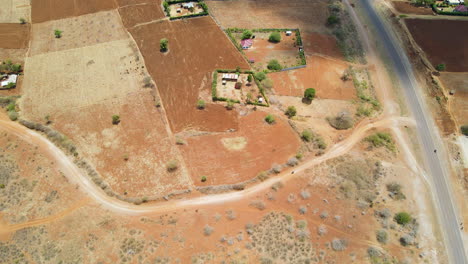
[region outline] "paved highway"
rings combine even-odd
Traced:
[[[433,121],[430,113],[424,105],[423,99],[420,95],[420,88],[416,80],[410,63],[405,53],[376,12],[372,4],[372,0],[363,0],[363,5],[365,10],[369,16],[372,24],[377,31],[377,36],[374,36],[384,48],[385,51],[393,64],[395,72],[404,90],[409,107],[417,123],[417,129],[422,150],[424,154],[427,165],[427,173],[431,183],[433,197],[436,203],[438,218],[440,223],[440,227],[444,236],[445,244],[450,263],[460,264],[467,263],[467,253],[465,250],[460,229],[460,225],[451,195],[451,187],[449,181],[449,174],[446,165],[447,163],[444,148]],[[437,153],[433,152],[437,148]]]

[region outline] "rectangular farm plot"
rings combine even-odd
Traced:
[[[122,24],[119,14],[116,10],[111,10],[88,15],[51,21],[32,25],[32,39],[30,51],[31,56],[43,53],[85,47],[116,40],[128,39],[129,37],[125,29]],[[55,28],[63,31],[61,38],[56,38],[54,33]]]
[[[122,21],[125,27],[128,28],[136,26],[142,23],[148,23],[152,21],[160,19],[165,18],[165,15],[161,8],[160,4],[152,2],[144,3],[133,5],[129,5],[119,8],[118,11],[120,13]]]
[[[216,97],[234,101],[235,102],[248,102],[257,100],[259,98],[263,98],[255,81],[250,73],[222,73],[217,73],[216,88]],[[264,99],[260,99],[261,103],[265,103]],[[250,74],[251,78],[252,78],[250,82],[248,80]]]
[[[32,0],[32,11],[31,15],[33,23],[39,23],[47,21],[60,19],[70,17],[83,15],[117,8],[115,0],[45,0]]]
[[[7,1],[1,1],[0,16],[0,23],[19,23],[21,18],[26,19],[24,20],[29,21],[31,9],[30,0],[9,0]]]
[[[36,55],[26,59],[24,75],[22,105],[22,113],[34,120],[42,120],[44,116],[67,110],[71,108],[85,108],[102,101],[118,98],[125,98],[142,88],[146,72],[136,46],[129,40],[119,40],[81,48]]]
[[[21,24],[17,23],[13,24],[8,23],[4,24],[2,23],[0,26],[0,48],[5,49],[22,49],[28,47],[29,39],[29,34],[30,28],[29,24]]]

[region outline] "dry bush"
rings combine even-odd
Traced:
[[[328,231],[326,226],[325,225],[321,225],[317,227],[317,231],[318,235],[322,236],[326,234],[327,234]]]
[[[340,112],[337,116],[327,118],[327,120],[331,126],[335,128],[335,129],[342,130],[348,129],[352,127],[354,123],[354,121],[350,113],[345,111],[342,111],[344,112]]]
[[[302,199],[306,200],[310,198],[311,196],[310,192],[307,190],[301,190],[300,194],[302,198]]]
[[[332,245],[332,249],[336,251],[342,251],[346,249],[348,242],[347,244],[347,240],[343,239],[339,239],[335,238],[334,240],[333,238],[331,245]]]
[[[214,231],[214,228],[208,225],[205,225],[204,230],[204,235],[207,236],[211,235]]]
[[[264,210],[266,207],[265,203],[263,201],[259,200],[255,200],[253,201],[249,204],[249,205],[260,210]]]

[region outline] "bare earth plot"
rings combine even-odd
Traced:
[[[28,24],[23,25],[18,23],[12,24],[6,24],[2,23],[0,26],[0,49],[22,49],[27,48],[29,41],[29,30],[30,28]]]
[[[161,8],[161,4],[154,1],[148,1],[148,3],[144,3],[136,5],[127,5],[119,8],[118,10],[121,15],[123,23],[125,27],[129,28],[141,23],[146,23],[150,22],[154,20],[165,18],[165,15]]]
[[[410,2],[404,1],[394,1],[392,2],[396,10],[401,13],[408,14],[427,15],[432,15],[433,13],[432,9],[429,7],[418,7],[414,5],[413,6]]]
[[[149,72],[155,81],[165,107],[171,127],[175,133],[187,129],[195,129],[205,131],[225,131],[232,128],[237,129],[238,123],[235,111],[226,111],[222,105],[210,104],[202,111],[196,111],[196,103],[202,93],[206,94],[208,99],[211,94],[212,71],[218,68],[227,69],[234,69],[239,66],[243,69],[249,69],[248,65],[241,55],[225,35],[214,22],[211,17],[201,17],[178,21],[164,21],[157,23],[152,23],[129,29],[145,59]],[[167,38],[169,42],[169,50],[166,54],[159,51],[159,42],[160,38]]]
[[[338,47],[335,37],[331,35],[314,33],[306,33],[301,35],[305,53],[308,55],[314,54],[316,53],[344,61],[344,57],[343,54]]]
[[[31,15],[33,23],[39,23],[47,21],[60,19],[70,17],[83,15],[116,8],[116,2],[113,0],[101,0],[97,1],[93,0],[78,0],[80,1],[72,0],[33,0],[32,3]]]
[[[351,81],[345,82],[340,79],[344,72],[349,67],[347,63],[340,61],[319,56],[308,56],[308,63],[307,67],[295,70],[271,73],[267,76],[272,79],[274,84],[273,88],[276,94],[292,96],[303,96],[304,90],[308,88],[316,88],[316,97],[324,99],[333,99],[348,100],[356,97],[356,91]]]
[[[443,84],[446,88],[448,93],[452,90],[456,93],[449,96],[450,104],[450,109],[456,120],[459,125],[468,124],[468,73],[442,73],[440,78],[441,78]]]
[[[262,0],[258,1],[240,0],[238,1],[206,1],[210,9],[210,14],[213,15],[223,28],[231,28],[235,27],[242,28],[299,28],[303,31],[308,32],[315,32],[324,33],[329,31],[325,25],[328,14],[328,0],[309,1],[297,0],[290,1],[274,0]]]
[[[20,19],[23,18],[27,21],[30,21],[30,15],[31,9],[30,2],[32,1],[26,0],[10,0],[6,1],[2,1],[0,11],[0,23],[19,23]]]
[[[57,51],[84,47],[116,40],[128,39],[128,34],[123,26],[117,11],[112,10],[92,14],[84,15],[72,18],[61,19],[32,25],[31,46],[29,55],[33,56],[38,54]],[[63,31],[61,38],[55,38],[54,31],[56,29]]]
[[[468,72],[468,50],[466,46],[468,42],[468,21],[454,20],[441,20],[405,19],[406,24],[416,42],[424,51],[433,65],[444,64],[446,65],[446,70],[450,72]]]
[[[263,120],[268,113],[260,111],[256,111],[240,118],[240,130],[236,132],[216,135],[205,135],[193,137],[188,139],[187,146],[181,146],[182,153],[186,159],[187,165],[191,170],[191,174],[194,184],[199,186],[230,184],[237,183],[252,179],[261,171],[270,169],[275,164],[282,164],[286,163],[287,159],[293,157],[300,145],[299,140],[294,132],[286,122],[277,118],[277,123],[273,125],[269,125]],[[200,180],[202,175],[207,177],[207,182],[203,183]]]

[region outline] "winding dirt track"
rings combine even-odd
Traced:
[[[280,181],[285,182],[295,177],[297,173],[317,164],[344,154],[363,138],[370,129],[380,127],[394,127],[400,125],[411,125],[415,122],[410,119],[402,117],[390,117],[375,122],[367,121],[360,123],[355,129],[352,135],[346,139],[332,147],[325,155],[308,160],[296,167],[284,171],[279,175],[242,191],[211,195],[184,200],[180,200],[139,205],[130,204],[108,196],[87,177],[83,174],[77,166],[70,160],[66,154],[40,134],[30,130],[15,122],[0,120],[0,129],[8,132],[38,147],[47,156],[53,160],[60,171],[69,179],[71,183],[77,184],[80,188],[94,200],[105,208],[115,212],[131,215],[138,215],[148,213],[172,211],[177,208],[185,208],[200,205],[223,203],[227,201],[234,201],[256,193],[259,191],[269,188],[274,183]]]

